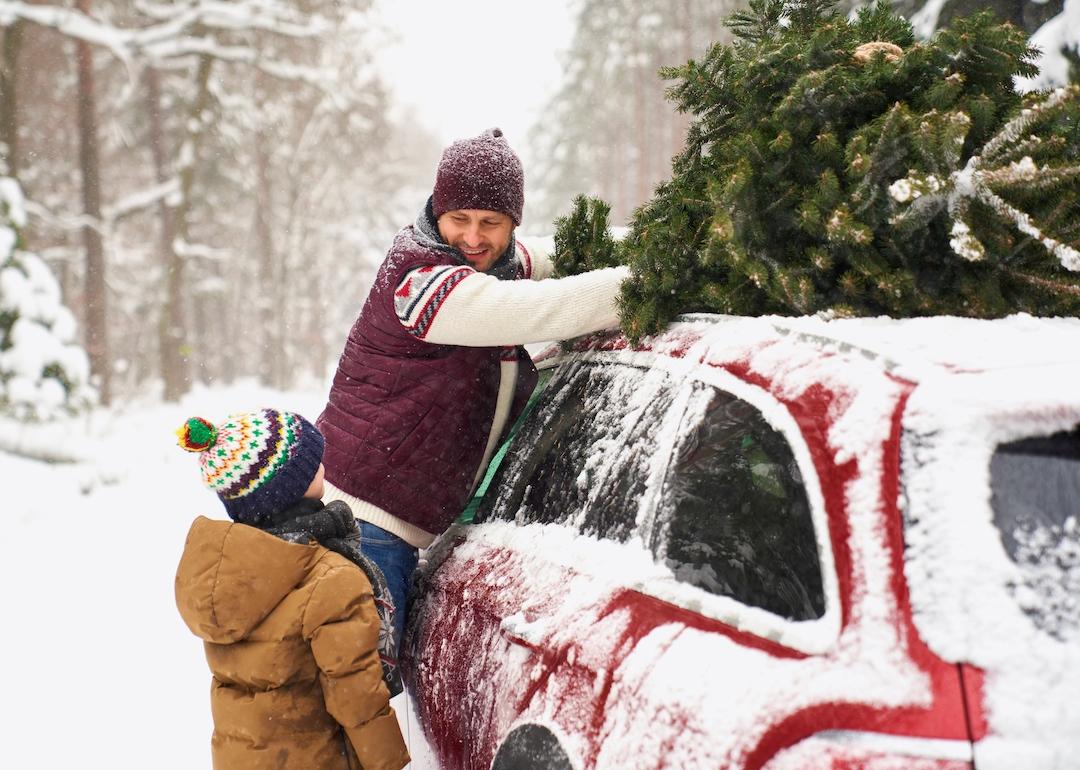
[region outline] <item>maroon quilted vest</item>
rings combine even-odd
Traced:
[[[444,531],[467,504],[475,474],[483,458],[492,423],[500,381],[500,357],[508,352],[506,348],[431,344],[415,337],[401,325],[395,311],[394,291],[405,273],[419,266],[460,264],[451,255],[420,245],[410,227],[401,230],[376,276],[362,311],[351,329],[331,387],[328,403],[317,422],[327,442],[323,461],[327,480],[338,488],[434,535]],[[523,408],[536,382],[536,371],[525,349],[508,350],[519,359],[519,373],[508,428]]]

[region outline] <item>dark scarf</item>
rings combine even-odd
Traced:
[[[423,246],[451,255],[458,264],[471,266],[461,251],[447,243],[438,230],[437,220],[433,211],[433,197],[429,198],[419,214],[414,226],[418,241]],[[506,249],[486,273],[502,280],[515,280],[518,276],[518,266],[515,256],[516,238],[512,231],[510,240]]]
[[[304,498],[290,508],[273,514],[261,529],[288,542],[306,544],[312,540],[343,556],[362,570],[371,584],[381,627],[378,646],[378,650],[382,665],[383,677],[392,698],[403,690],[395,652],[396,646],[393,636],[393,616],[395,609],[383,574],[379,567],[361,552],[359,528],[347,504],[342,501],[334,501],[324,506],[320,500]]]

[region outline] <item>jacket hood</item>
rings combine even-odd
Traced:
[[[184,622],[195,635],[209,642],[225,644],[242,640],[297,586],[326,550],[319,545],[291,543],[253,527],[233,522],[198,517],[193,523],[188,535],[175,580],[176,603]]]

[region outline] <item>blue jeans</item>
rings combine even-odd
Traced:
[[[361,538],[361,551],[374,562],[382,570],[395,606],[394,625],[396,650],[400,653],[400,647],[408,613],[409,591],[413,574],[418,562],[418,550],[397,536],[373,524],[363,521],[358,521]]]

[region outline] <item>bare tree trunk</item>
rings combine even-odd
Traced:
[[[290,385],[295,383],[298,372],[306,369],[311,376],[321,381],[326,376],[326,366],[329,356],[325,332],[326,314],[321,292],[324,276],[321,256],[312,245],[311,230],[307,227],[308,211],[312,205],[310,185],[305,183],[303,175],[304,161],[303,151],[308,142],[316,144],[321,133],[316,124],[317,102],[309,102],[295,112],[297,123],[291,142],[295,150],[289,164],[280,172],[287,181],[286,205],[281,208],[288,214],[283,228],[278,228],[285,240],[282,256],[282,266],[289,278],[289,284],[297,289],[282,298],[289,301],[288,316],[293,321],[291,330],[285,329],[291,341],[287,378]],[[302,264],[305,268],[297,271],[297,264]]]
[[[294,320],[293,334],[299,343],[296,347],[297,355],[292,357],[292,369],[289,373],[290,382],[295,382],[297,369],[306,368],[310,375],[320,380],[325,377],[329,353],[327,349],[325,332],[326,318],[325,307],[321,294],[323,273],[319,257],[314,253],[309,241],[309,231],[305,224],[305,207],[311,202],[305,197],[300,177],[296,173],[290,173],[289,215],[285,232],[289,240],[288,247],[282,251],[289,255],[303,255],[303,264],[308,267],[300,272],[302,276],[293,277],[293,263],[285,263],[292,283],[302,284],[302,289],[293,294],[290,315]]]
[[[694,37],[694,30],[697,20],[693,0],[683,0],[681,25],[683,33],[682,40],[682,47],[679,59],[680,64],[689,61],[695,54],[693,41]],[[672,132],[670,148],[670,155],[674,156],[680,154],[685,145],[685,141],[690,121],[690,115],[674,110],[670,110],[672,124]]]
[[[78,114],[80,145],[80,165],[82,173],[83,211],[90,222],[84,225],[83,232],[86,255],[85,298],[87,350],[102,402],[107,405],[110,401],[110,370],[107,329],[105,265],[103,244],[99,228],[101,220],[100,187],[100,170],[97,139],[96,106],[92,52],[91,45],[82,40],[76,40],[76,54],[78,77]],[[90,15],[91,0],[77,0],[77,8],[85,14]]]
[[[175,402],[185,393],[188,380],[187,361],[182,352],[178,339],[182,339],[182,334],[176,334],[176,330],[182,330],[185,326],[183,298],[175,296],[180,287],[171,285],[158,328],[158,340],[161,376],[163,381],[163,396],[166,401]],[[151,149],[155,171],[155,179],[160,184],[166,182],[169,176],[168,155],[161,113],[160,73],[151,67],[146,70],[147,110],[150,128]],[[172,210],[164,197],[158,204],[159,222],[159,243],[158,248],[164,276],[182,275],[183,266],[175,251],[175,225]]]
[[[617,212],[616,221],[621,225],[626,223],[635,207],[629,179],[630,175],[627,170],[628,162],[628,155],[633,148],[626,135],[626,132],[619,127],[613,146],[608,152],[608,172],[605,177],[612,181],[615,187],[613,195],[608,200],[614,200],[613,213]]]
[[[0,60],[0,174],[5,174],[14,178],[18,178],[18,160],[17,71],[18,56],[21,48],[25,23],[21,20],[15,20],[12,24],[3,29],[2,60]]]
[[[308,369],[312,376],[320,380],[325,377],[330,354],[327,348],[325,331],[326,321],[325,305],[321,293],[320,271],[309,269],[306,273],[306,288],[305,295],[309,304],[307,311],[304,315],[305,322],[303,334]]]
[[[263,371],[269,384],[277,388],[287,387],[288,356],[285,346],[285,325],[287,321],[287,309],[283,306],[285,277],[283,264],[285,248],[276,249],[271,224],[274,208],[274,188],[266,127],[258,131],[255,140],[255,150],[257,179],[254,218],[255,242],[259,252],[257,260],[261,290],[259,294],[261,327],[265,342],[265,347],[260,356]]]
[[[162,326],[159,336],[162,347],[162,373],[165,384],[164,398],[168,401],[177,401],[190,388],[190,359],[192,348],[184,311],[186,300],[185,257],[176,251],[175,243],[187,243],[198,152],[205,129],[202,118],[210,99],[209,82],[214,60],[209,54],[199,58],[195,87],[196,96],[189,107],[184,125],[186,134],[180,153],[184,163],[179,170],[179,203],[172,212],[171,223],[173,237],[168,244],[165,278],[165,295],[160,322]]]
[[[635,177],[636,181],[634,199],[631,208],[637,208],[649,199],[648,158],[652,149],[648,145],[648,106],[647,91],[649,83],[649,77],[643,62],[645,58],[641,51],[643,44],[639,34],[635,32],[635,39],[634,92],[635,132],[633,143],[635,151]]]

